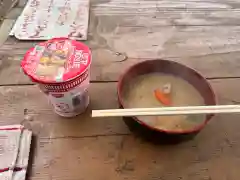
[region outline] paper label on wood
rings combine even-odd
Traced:
[[[89,0],[43,0],[45,1],[37,0],[29,0],[23,11],[21,15],[18,19],[11,32],[10,35],[13,35],[17,38],[23,40],[45,40],[50,39],[56,37],[68,37],[72,39],[83,40],[87,40],[87,35],[89,15]]]

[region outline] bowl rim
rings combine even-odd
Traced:
[[[209,88],[213,98],[214,104],[217,105],[216,95],[215,94],[213,89],[211,85],[203,75],[202,75],[196,70],[186,65],[175,61],[162,59],[148,59],[150,60],[145,60],[135,64],[126,69],[120,76],[118,81],[117,88],[117,92],[118,100],[120,104],[123,108],[127,106],[124,106],[123,99],[120,94],[121,94],[120,90],[122,86],[124,77],[128,74],[135,68],[141,64],[148,63],[152,61],[163,61],[177,64],[189,69],[190,70],[203,80],[204,80]],[[169,134],[186,134],[195,133],[201,131],[207,124],[215,115],[216,114],[209,114],[208,118],[206,118],[204,122],[198,125],[191,129],[185,130],[166,130],[153,127],[144,122],[140,120],[135,116],[131,117],[132,118],[140,124],[150,129],[151,130]]]

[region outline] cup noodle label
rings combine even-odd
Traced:
[[[89,70],[87,70],[83,75],[74,81],[70,84],[66,84],[65,87],[56,87],[54,88],[50,86],[40,85],[39,85],[42,90],[48,97],[48,98],[53,106],[56,113],[62,116],[67,117],[71,117],[79,114],[84,112],[87,107],[89,103],[89,97],[88,93],[89,83]]]
[[[63,116],[73,116],[78,114],[84,111],[88,105],[89,101],[88,91],[89,83],[89,68],[91,61],[91,54],[89,48],[85,45],[79,42],[73,40],[69,40],[65,38],[56,38],[43,43],[38,44],[36,47],[30,49],[26,54],[21,64],[24,71],[33,81],[37,82],[40,88],[48,97],[56,112],[57,113]]]

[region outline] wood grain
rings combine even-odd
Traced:
[[[177,61],[189,66],[195,68],[208,78],[225,77],[239,77],[239,43],[239,26],[233,27],[205,27],[188,27],[181,29],[181,27],[161,27],[155,28],[133,27],[119,27],[116,25],[110,32],[104,33],[104,29],[93,32],[94,27],[90,27],[89,41],[87,43],[91,48],[93,52],[93,59],[91,81],[116,81],[121,73],[131,65],[136,63],[144,59],[163,58]],[[26,77],[21,73],[19,63],[27,49],[33,46],[36,42],[23,42],[10,39],[0,48],[0,55],[5,56],[1,59],[0,72],[0,76],[5,78],[0,78],[0,84],[23,84],[30,83],[27,77]],[[97,27],[108,27],[108,24],[103,23]],[[10,74],[11,74],[17,78],[10,78]],[[123,55],[118,55],[120,51]]]
[[[120,26],[104,19],[104,21],[96,23],[97,22],[92,21],[95,25],[90,24],[89,41],[85,41],[94,52],[103,51],[104,55],[111,59],[112,53],[113,55],[117,52],[126,54],[128,58],[155,58],[160,57],[177,58],[181,58],[193,56],[199,56],[215,54],[238,52],[240,48],[239,44],[240,34],[239,36],[240,26],[188,26],[178,27],[174,26],[164,27],[154,27]],[[21,59],[27,50],[35,44],[35,42],[22,41],[18,41],[13,38],[8,40],[0,49],[0,54]],[[101,59],[95,59],[101,63]]]
[[[158,179],[165,180],[169,180],[182,179],[186,180],[199,179],[214,180],[237,179],[240,174],[237,168],[240,164],[239,157],[240,147],[238,143],[240,136],[238,128],[240,124],[239,115],[223,115],[217,117],[209,123],[209,125],[192,141],[175,146],[155,146],[145,142],[133,135],[114,134],[106,136],[93,136],[84,137],[66,138],[67,132],[61,129],[61,133],[66,135],[63,137],[53,137],[55,136],[45,137],[39,136],[36,146],[32,168],[31,179],[67,179],[77,179],[88,180],[93,179],[108,180],[113,179],[120,180],[127,179],[154,180]],[[220,103],[238,103],[239,99],[238,92],[239,79],[230,79],[228,80],[211,80],[211,83],[219,97]],[[108,90],[114,91],[114,83],[106,83],[102,84],[92,84],[96,90],[98,85],[107,90],[108,98],[114,98]],[[98,102],[103,102],[101,108],[109,101],[103,100],[98,95]],[[107,125],[108,120],[98,120],[103,124]],[[60,122],[56,120],[54,133]],[[118,124],[118,120],[111,119],[110,121]],[[78,128],[79,132],[83,130],[80,125]],[[85,126],[89,132],[90,126]],[[67,122],[68,126],[72,122]],[[113,103],[110,107],[114,107]],[[98,125],[98,129],[102,127]]]
[[[208,78],[231,77],[239,77],[239,49],[240,29],[238,17],[239,11],[239,1],[208,0],[202,1],[171,1],[137,0],[131,1],[109,0],[92,0],[91,3],[89,33],[88,38],[89,40],[85,42],[93,50],[93,60],[91,81],[116,81],[121,73],[131,65],[136,63],[144,59],[159,58],[163,58],[177,61],[190,66],[196,69]],[[37,42],[19,41],[13,38],[8,38],[7,42],[0,48],[1,61],[0,70],[0,85],[27,84],[32,83],[20,72],[19,63],[27,49],[33,46]],[[10,78],[12,74],[15,78]]]
[[[239,147],[238,143],[240,136],[238,129],[240,121],[238,115],[223,115],[217,117],[192,141],[179,145],[175,147],[171,146],[167,147],[155,146],[142,141],[132,135],[120,136],[95,137],[71,139],[54,138],[46,139],[39,139],[37,146],[37,154],[35,157],[32,174],[32,179],[82,179],[86,180],[95,179],[109,180],[114,178],[118,180],[127,179],[155,180],[156,179],[170,180],[181,179],[187,180],[200,179],[224,180],[228,178],[233,179],[237,178],[240,174],[237,168],[240,164],[239,157]],[[233,88],[240,80],[213,80],[212,84],[224,102],[228,99],[234,98],[238,90],[237,88]],[[62,164],[67,164],[67,166],[62,166]],[[226,85],[229,89],[225,90]],[[109,173],[100,173],[105,171]]]
[[[137,26],[164,26],[199,25],[208,25],[212,26],[219,25],[240,25],[239,20],[239,12],[240,14],[239,1],[237,0],[233,1],[229,0],[206,0],[202,1],[196,0],[184,0],[180,2],[177,0],[171,0],[173,1],[165,0],[161,1],[153,0],[133,0],[129,1],[115,0],[91,0],[91,11],[97,16],[103,16],[107,18],[119,16],[123,16],[126,18],[124,20],[120,19],[117,23],[122,24],[123,20],[126,23],[133,25],[133,21]],[[20,0],[18,4],[20,8],[24,7],[26,0]],[[3,0],[5,5],[7,1]]]
[[[182,58],[166,58],[183,64],[193,68],[198,71],[207,78],[223,78],[240,77],[240,73],[239,69],[240,65],[239,56],[240,58],[240,52],[236,52],[232,53],[213,54],[209,55],[201,56]],[[143,61],[148,59],[129,58],[123,62],[115,61],[111,61],[115,58],[109,59],[108,53],[107,56],[102,50],[97,52],[93,52],[93,61],[91,67],[91,82],[100,81],[118,81],[120,75],[131,66],[139,62]],[[26,84],[33,84],[29,79],[22,71],[20,65],[20,60],[8,56],[0,56],[0,85],[12,85],[19,84],[17,85]]]
[[[17,6],[21,8],[22,8],[26,5],[27,1],[28,0],[19,0]]]
[[[0,17],[4,17],[13,7],[17,4],[18,0],[1,0],[0,3]]]
[[[0,46],[2,46],[8,38],[9,32],[10,32],[13,25],[14,25],[15,21],[14,19],[5,19],[2,24],[0,28],[0,33],[1,31],[0,36]]]
[[[15,20],[19,17],[22,12],[23,8],[19,7],[16,7],[12,9],[8,12],[10,13],[6,13],[8,14],[4,17],[7,19],[15,19]]]
[[[98,137],[79,139],[44,139],[39,140],[32,170],[31,179],[51,179],[60,180],[75,179],[90,180],[94,179],[103,180],[159,180],[174,180],[178,179],[191,180],[210,180],[208,179],[216,180],[237,179],[240,174],[238,168],[240,164],[239,157],[239,153],[240,147],[238,143],[240,135],[238,131],[232,131],[227,127],[222,129],[211,124],[200,134],[192,141],[182,144],[174,146],[155,146],[142,141],[134,136],[126,136]]]
[[[29,85],[21,86],[14,85],[32,84],[20,69],[20,61],[27,49],[33,46],[36,42],[18,41],[13,38],[8,38],[7,42],[0,48],[0,116],[0,125],[21,123],[33,131],[37,138],[33,153],[34,159],[30,179],[81,180],[173,180],[179,179],[190,180],[234,180],[239,178],[240,174],[238,170],[240,163],[239,128],[240,124],[239,115],[217,115],[200,134],[192,141],[173,147],[154,146],[143,141],[131,134],[120,118],[92,119],[90,115],[91,109],[117,108],[116,89],[116,83],[93,83],[90,90],[91,104],[87,112],[83,115],[70,119],[61,118],[53,113],[51,107],[36,86]],[[93,61],[91,69],[91,81],[116,81],[121,73],[131,65],[149,58],[165,58],[180,62],[196,69],[208,78],[219,78],[240,77],[239,67],[240,11],[240,0],[185,0],[181,1],[175,0],[133,0],[129,1],[117,0],[91,0],[89,34],[87,43],[93,51]],[[220,104],[240,104],[239,87],[240,79],[234,78],[232,79],[220,79],[210,80],[218,97]],[[23,7],[26,0],[20,0],[19,6]],[[101,95],[100,91],[104,92],[108,97]]]
[[[130,24],[134,21],[137,26],[151,27],[152,26],[164,26],[199,25],[209,25],[213,26],[218,25],[239,25],[238,17],[240,12],[239,5],[240,2],[237,0],[233,1],[229,0],[205,0],[201,1],[197,0],[184,0],[180,1],[176,0],[164,0],[160,1],[156,0],[133,0],[129,1],[115,0],[102,0],[100,1],[96,0],[92,0],[92,9],[94,13],[98,16],[112,17],[117,16],[129,16],[124,20]],[[122,21],[116,23],[122,24]]]
[[[89,108],[85,114],[71,119],[62,118],[55,114],[44,96],[36,86],[10,86],[0,87],[0,112],[1,116],[0,121],[0,125],[3,125],[20,123],[33,130],[33,133],[38,135],[38,137],[51,138],[92,137],[112,135],[130,134],[127,128],[120,118],[91,118],[91,109],[109,109],[118,107],[116,91],[116,83],[94,83],[91,85],[90,92],[91,102]],[[214,88],[219,98],[219,104],[232,104],[240,102],[240,97],[238,96],[239,90],[240,79],[229,79],[227,80],[212,80],[210,81]],[[216,123],[220,126],[226,122],[231,122],[229,126],[233,126],[232,128],[238,128],[239,116],[235,115],[222,115],[216,117]],[[100,92],[104,92],[108,97],[101,95]]]
[[[2,102],[0,105],[0,112],[1,116],[0,121],[0,125],[13,124],[20,123],[34,131],[32,132],[36,134],[40,137],[50,137],[54,138],[59,137],[65,138],[70,137],[99,136],[104,136],[114,134],[125,134],[129,132],[124,123],[118,118],[94,119],[91,118],[91,109],[117,108],[118,106],[117,102],[116,89],[115,83],[99,83],[91,85],[90,92],[91,100],[89,108],[86,113],[82,115],[75,118],[62,118],[54,113],[51,106],[48,102],[46,98],[40,91],[37,86],[8,86],[0,88],[0,101]],[[109,98],[100,95],[100,91],[108,94]]]

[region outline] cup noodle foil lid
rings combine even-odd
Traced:
[[[55,38],[48,41],[40,43],[34,47],[29,49],[25,55],[22,61],[21,65],[23,70],[33,81],[38,82],[44,84],[48,84],[65,82],[71,80],[84,73],[88,69],[91,62],[91,52],[87,46],[77,41],[66,38]]]

